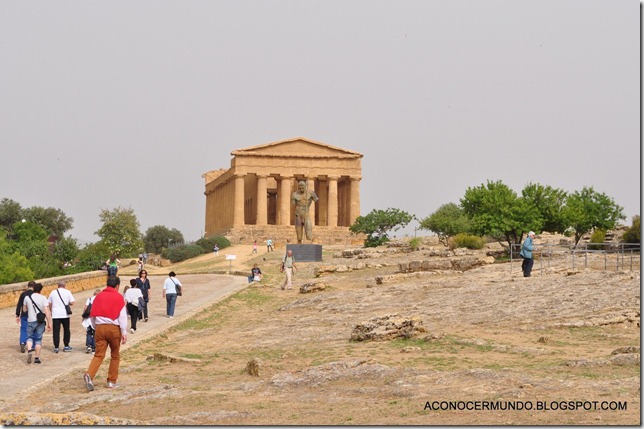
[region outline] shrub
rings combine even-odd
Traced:
[[[230,246],[231,244],[227,238],[223,236],[214,236],[210,237],[204,237],[198,240],[194,243],[199,246],[203,249],[203,253],[207,253],[212,252],[214,247],[215,243],[217,244],[220,250]]]
[[[409,240],[409,244],[413,251],[415,251],[419,250],[420,246],[422,243],[422,238],[420,237],[414,237]]]
[[[456,235],[452,238],[451,245],[452,249],[464,247],[470,249],[480,249],[485,245],[484,239],[478,236],[473,235],[469,234],[462,233]]]
[[[633,218],[632,226],[626,231],[624,233],[621,240],[625,243],[640,243],[641,232],[640,229],[641,224],[640,220],[640,216],[636,215]]]
[[[203,254],[203,250],[202,247],[195,244],[190,245],[180,245],[176,247],[168,249],[163,249],[162,256],[167,259],[174,263],[183,261]]]
[[[605,243],[606,235],[606,231],[605,231],[601,229],[595,229],[591,235],[590,239],[590,243]],[[607,246],[596,244],[598,245],[589,244],[587,249],[596,250],[605,250]]]

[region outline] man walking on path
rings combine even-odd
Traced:
[[[70,345],[71,336],[70,317],[66,310],[66,305],[73,305],[75,300],[71,291],[67,290],[65,282],[62,281],[58,283],[58,288],[51,292],[48,299],[53,321],[53,335],[54,353],[59,353],[60,335],[61,324],[64,332],[63,334],[64,352],[71,352],[72,348]]]
[[[20,335],[19,339],[20,345],[20,350],[23,354],[26,349],[27,334],[28,320],[28,313],[25,311],[23,311],[24,299],[29,296],[33,293],[33,288],[36,283],[33,281],[28,282],[28,287],[20,296],[16,308],[16,323],[20,323]]]
[[[293,256],[292,250],[289,249],[283,258],[282,263],[282,267],[281,271],[285,272],[285,279],[281,289],[284,291],[285,287],[290,290],[292,287],[292,274],[294,269],[297,269],[295,265],[295,260]]]
[[[127,315],[124,298],[118,291],[120,284],[120,279],[115,276],[107,278],[107,287],[95,297],[90,314],[91,322],[95,332],[96,351],[84,376],[84,380],[88,391],[94,390],[93,380],[105,357],[108,344],[110,348],[111,358],[108,371],[107,382],[107,388],[118,387],[117,381],[120,361],[120,345],[127,342]]]
[[[40,283],[36,283],[33,287],[33,293],[24,299],[23,309],[28,315],[28,322],[26,346],[28,351],[27,362],[29,365],[32,361],[32,352],[35,352],[35,359],[34,363],[40,364],[40,354],[42,346],[42,339],[45,328],[49,332],[51,329],[52,321],[47,299],[46,297],[40,294],[44,285]],[[38,322],[38,313],[44,313],[46,322]]]

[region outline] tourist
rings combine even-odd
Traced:
[[[257,240],[255,240],[253,244],[253,248],[252,253],[255,253],[256,254],[258,249]]]
[[[219,248],[217,244],[215,243],[215,244],[213,249],[215,256],[219,256],[218,255]]]
[[[44,287],[41,283],[36,283],[33,287],[33,293],[28,296],[24,301],[23,307],[23,311],[28,314],[28,323],[26,345],[28,355],[26,360],[29,365],[32,361],[32,352],[35,357],[34,363],[41,364],[40,356],[42,345],[42,339],[45,328],[49,333],[52,329],[52,320],[47,298],[40,293]],[[38,313],[45,313],[46,322],[38,322]]]
[[[144,322],[148,322],[148,304],[151,297],[150,291],[151,287],[149,280],[147,277],[147,271],[142,269],[139,273],[139,277],[136,279],[136,283],[137,287],[141,290],[145,304],[143,308],[143,318]]]
[[[268,238],[266,242],[267,244],[267,253],[273,251],[273,243],[272,239]]]
[[[168,278],[165,281],[163,287],[163,297],[166,301],[166,314],[168,318],[173,318],[174,314],[177,296],[178,296],[177,287],[178,286],[182,288],[181,282],[177,279],[174,271],[171,271]]]
[[[143,256],[139,257],[137,264],[137,272],[139,273],[144,269],[144,265],[142,257]]]
[[[111,357],[107,377],[107,388],[119,387],[117,383],[120,360],[120,345],[127,343],[127,314],[123,297],[118,291],[120,284],[120,279],[115,276],[107,278],[107,287],[96,296],[93,302],[90,315],[92,326],[95,330],[96,351],[84,376],[85,385],[88,391],[94,391],[93,380],[105,357],[109,345]]]
[[[59,353],[60,337],[60,329],[62,324],[63,330],[63,334],[64,352],[71,352],[72,348],[70,345],[71,336],[70,321],[70,314],[67,314],[66,305],[73,306],[75,301],[72,292],[66,289],[66,285],[64,281],[60,281],[57,288],[50,293],[48,300],[53,322],[53,337],[54,353]]]
[[[95,341],[95,331],[91,324],[90,316],[82,319],[82,325],[86,330],[86,353],[94,353],[96,348]],[[100,289],[96,289],[91,297],[87,298],[83,310],[83,316],[88,308],[92,305],[95,298],[101,291]]]
[[[33,288],[36,283],[34,281],[30,281],[27,286],[27,289],[21,293],[17,304],[15,313],[16,315],[16,323],[20,324],[20,330],[19,341],[20,349],[21,353],[24,353],[26,349],[27,332],[28,322],[28,313],[23,310],[24,299],[29,296],[33,293]]]
[[[115,276],[117,275],[118,271],[118,267],[120,263],[120,261],[117,257],[117,253],[115,251],[106,262],[107,266],[107,273],[108,277]]]
[[[534,231],[530,231],[527,238],[523,243],[521,247],[520,255],[523,259],[522,265],[523,277],[530,277],[532,269],[534,263],[533,254],[532,255],[534,245],[533,242],[535,235]]]
[[[124,298],[126,302],[127,311],[130,316],[131,322],[131,327],[130,332],[135,334],[137,327],[137,321],[142,318],[143,304],[143,296],[142,291],[138,289],[136,279],[130,279],[130,287],[124,294]]]
[[[285,278],[284,282],[281,287],[282,290],[286,289],[292,289],[292,280],[293,270],[297,269],[295,265],[295,259],[293,255],[292,250],[289,249],[282,259],[281,271],[285,273]]]
[[[248,278],[248,282],[250,283],[254,281],[255,281],[259,282],[263,276],[261,271],[257,264],[254,264],[253,268],[251,270],[251,274]]]

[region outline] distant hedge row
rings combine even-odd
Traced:
[[[198,240],[193,244],[185,244],[163,250],[161,254],[162,257],[168,259],[173,263],[180,262],[200,255],[206,253],[212,252],[216,243],[221,250],[231,245],[230,241],[225,236],[215,236],[213,237],[205,237]]]

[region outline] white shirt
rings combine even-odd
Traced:
[[[124,295],[125,301],[129,303],[134,305],[138,305],[138,297],[143,298],[142,291],[138,288],[134,287],[130,287],[125,293]]]
[[[48,301],[51,305],[52,319],[57,319],[68,318],[71,316],[66,313],[65,304],[69,304],[75,302],[75,300],[71,292],[63,287],[59,287],[51,292],[49,296]]]
[[[28,317],[27,320],[29,322],[36,322],[37,318],[38,310],[33,306],[32,300],[40,309],[41,313],[46,313],[45,307],[49,306],[48,305],[48,301],[46,297],[38,293],[33,292],[30,297],[25,297],[24,302],[27,306]]]
[[[176,289],[175,284],[182,286],[182,285],[179,280],[175,277],[168,277],[165,281],[164,283],[163,290],[165,290],[166,294],[175,294],[177,293]]]

